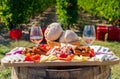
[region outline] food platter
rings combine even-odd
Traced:
[[[33,62],[21,62],[9,63],[1,62],[2,66],[7,67],[26,67],[24,66],[31,67],[37,66],[42,67],[46,67],[53,66],[51,67],[58,66],[92,66],[105,65],[112,65],[119,64],[120,62],[120,61],[118,58],[117,60],[111,61],[78,61],[80,62],[74,61],[69,62],[67,61],[60,61],[46,62],[37,63]]]
[[[93,48],[95,52],[93,53],[96,54],[92,57],[85,56],[79,55],[81,56],[71,54],[64,58],[59,57],[62,56],[64,56],[64,54],[60,54],[57,58],[57,55],[53,55],[53,53],[50,53],[48,56],[44,55],[33,55],[32,58],[36,59],[31,61],[31,59],[29,58],[28,52],[27,54],[28,56],[23,56],[25,55],[21,54],[20,53],[23,48],[16,48],[11,51],[7,53],[5,57],[1,59],[1,62],[2,66],[7,67],[32,67],[37,66],[42,67],[46,67],[53,66],[51,67],[60,66],[95,66],[100,65],[98,66],[103,65],[112,65],[119,64],[120,60],[120,58],[115,55],[112,51],[109,51],[109,49],[105,47],[101,46],[91,46],[91,48]],[[52,49],[51,52],[53,52]],[[104,49],[104,53],[103,51]],[[106,53],[105,51],[106,49]],[[36,60],[37,58],[37,62]],[[39,62],[38,60],[39,58]],[[98,50],[100,51],[97,51]],[[31,58],[31,55],[30,56]]]

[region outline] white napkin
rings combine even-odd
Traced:
[[[102,61],[114,60],[119,59],[108,47],[101,46],[97,46],[93,45],[95,46],[90,46],[91,49],[94,49],[94,53],[95,53],[94,59],[96,59]]]
[[[25,56],[21,54],[13,54],[15,55],[6,56],[0,60],[2,61],[0,62],[10,63],[19,62],[23,62],[25,58]]]

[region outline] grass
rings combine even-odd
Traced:
[[[26,47],[30,47],[34,45],[32,43],[28,41],[22,41],[24,40],[18,42],[17,44],[15,41],[11,41],[4,43],[0,44],[0,60],[4,55],[4,54],[12,49],[17,46],[17,45],[19,42],[19,46]],[[109,47],[119,58],[120,56],[120,49],[119,51],[120,47],[120,43],[119,42],[115,42],[101,41],[96,41],[95,40],[94,45],[101,45],[107,47]],[[120,70],[120,64],[116,64],[118,65],[111,66],[112,72],[112,79],[120,79],[119,76],[120,78],[120,72],[119,74]],[[5,69],[0,66],[0,79],[10,79],[10,72],[11,68],[7,68]],[[82,42],[83,44],[85,43],[83,42]]]

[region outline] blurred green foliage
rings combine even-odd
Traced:
[[[81,8],[85,11],[90,13],[95,16],[99,17],[103,17],[102,18],[107,20],[111,23],[113,23],[117,20],[119,19],[120,21],[120,0],[78,0],[79,9],[80,8]],[[116,24],[118,24],[117,22]]]
[[[21,26],[19,25],[26,22],[27,22],[32,15],[33,17],[38,14],[47,9],[47,8],[55,3],[55,0],[0,0],[0,22],[1,20],[4,24],[5,23],[6,26],[11,29],[17,27]]]
[[[56,12],[58,15],[58,20],[62,25],[64,29],[69,29],[69,27],[75,25],[73,24],[77,23],[78,19],[78,14],[77,10],[78,12],[77,0],[56,0]]]
[[[71,26],[77,23],[78,17],[78,13],[77,13],[81,8],[85,11],[92,14],[93,15],[98,17],[102,17],[102,18],[107,20],[111,23],[116,23],[114,24],[120,25],[120,5],[120,0],[0,0],[0,22],[4,23],[7,28],[9,29],[13,28],[18,27],[22,24],[28,22],[30,18],[36,16],[36,15],[41,13],[49,7],[49,6],[57,4],[56,5],[56,12],[58,15],[58,20],[63,26],[63,28],[68,28],[68,26]]]

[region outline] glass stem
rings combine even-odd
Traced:
[[[86,44],[90,47],[91,44]]]
[[[19,42],[16,38],[15,42],[16,40],[16,47],[19,47]]]
[[[36,43],[35,46],[39,46],[39,43]]]

